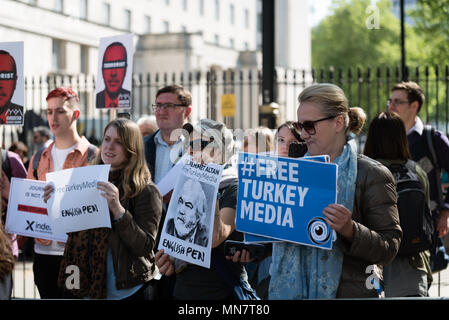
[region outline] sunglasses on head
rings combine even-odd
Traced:
[[[316,131],[315,124],[319,122],[332,119],[338,116],[336,115],[332,116],[312,121],[310,121],[298,122],[294,123],[295,128],[300,132],[304,129],[309,135],[315,135],[316,133]]]

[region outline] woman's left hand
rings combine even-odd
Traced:
[[[324,207],[323,214],[325,215],[327,224],[345,238],[351,242],[353,238],[353,221],[351,217],[352,215],[348,209],[342,205],[338,204],[331,204],[325,208]]]
[[[97,185],[97,189],[101,191],[101,195],[107,200],[110,212],[112,213],[114,219],[118,219],[122,213],[126,211],[122,206],[119,199],[119,191],[117,187],[113,184],[109,182],[98,182]]]

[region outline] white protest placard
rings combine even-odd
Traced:
[[[0,124],[13,125],[23,125],[24,121],[24,42],[0,42],[0,86],[1,90],[0,99]]]
[[[107,201],[101,194],[100,190],[97,189],[97,182],[107,182],[110,168],[110,165],[94,165],[77,168],[73,168],[57,171],[46,174],[46,180],[54,185],[54,192],[48,202],[48,210],[50,219],[55,232],[62,233],[73,232],[95,228],[111,228],[111,221]]]
[[[98,72],[96,84],[96,108],[110,108],[114,109],[121,108],[131,109],[133,58],[134,49],[133,42],[133,34],[125,34],[116,36],[100,38],[99,49]]]
[[[190,156],[182,160],[181,169],[176,182],[168,209],[167,214],[161,234],[158,250],[164,249],[164,252],[171,256],[206,268],[210,268],[210,264],[212,240],[217,193],[222,173],[223,166],[214,164],[203,165],[198,163],[193,162]]]
[[[59,234],[54,233],[47,211],[47,207],[43,200],[44,188],[47,182],[27,179],[23,179],[12,177],[11,180],[6,223],[5,227],[7,232],[29,237],[60,241],[64,242],[68,239],[65,233]]]

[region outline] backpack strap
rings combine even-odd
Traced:
[[[46,148],[41,148],[41,149],[37,151],[33,159],[32,165],[33,169],[33,175],[37,181],[38,179],[39,181],[37,171],[40,160],[42,153],[45,149]]]
[[[443,204],[443,198],[441,184],[441,169],[439,165],[438,159],[436,154],[433,140],[434,140],[435,133],[435,129],[429,125],[426,125],[424,128],[423,134],[425,134],[428,147],[430,155],[432,159],[431,160],[433,164],[435,172],[437,189],[438,199],[438,204],[441,208]]]
[[[95,145],[91,144],[89,144],[88,149],[88,162],[91,163],[94,159],[96,155],[97,151],[97,147]]]

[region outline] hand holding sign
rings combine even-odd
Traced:
[[[126,211],[121,204],[119,200],[119,191],[117,187],[113,184],[109,182],[103,182],[99,181],[97,184],[97,189],[101,191],[101,195],[107,200],[109,209],[112,214],[114,219],[118,219],[122,213]]]
[[[326,221],[329,225],[332,228],[348,240],[352,240],[354,232],[353,229],[353,222],[351,212],[347,208],[342,205],[338,204],[331,204],[322,210],[326,218]]]

